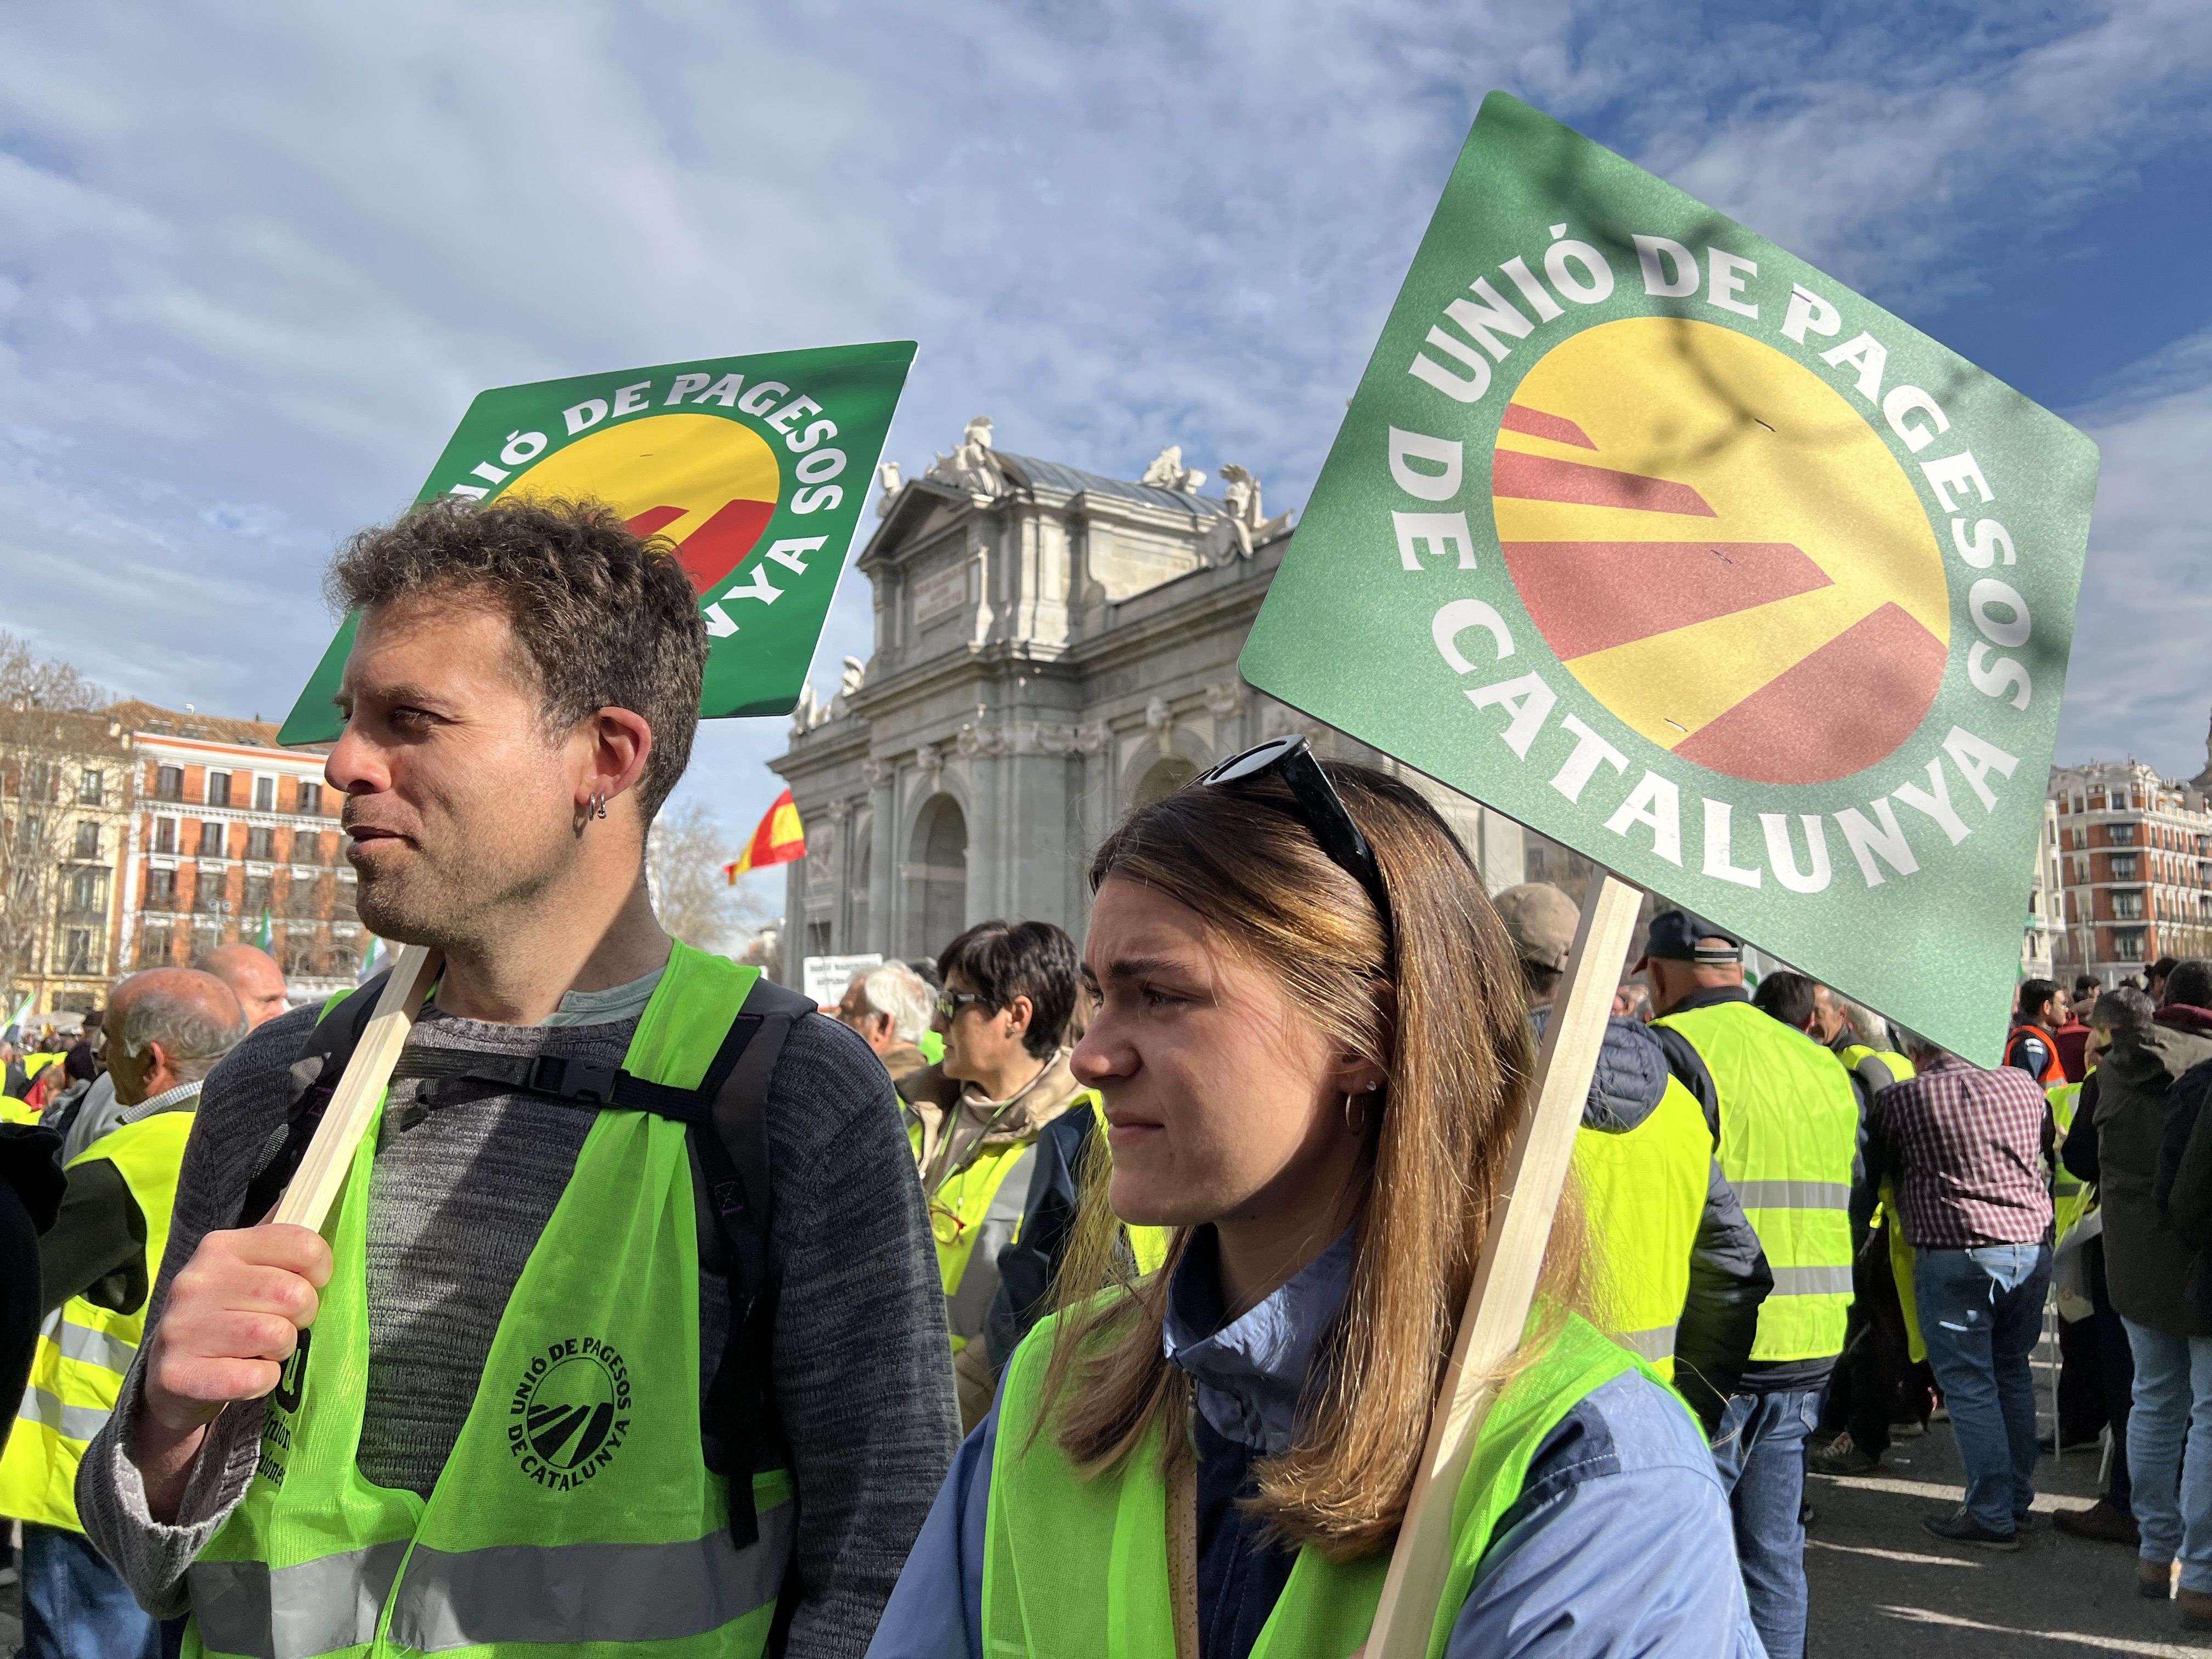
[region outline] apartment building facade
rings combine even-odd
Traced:
[[[2053,969],[2063,976],[2092,973],[2110,986],[2163,957],[2212,956],[2212,810],[2201,781],[2165,780],[2152,768],[2132,760],[2052,769],[2050,790],[2063,884],[2063,924],[2053,955]]]
[[[283,967],[294,1001],[316,1000],[352,985],[367,943],[355,907],[355,876],[343,857],[339,794],[322,781],[323,751],[277,748],[274,723],[224,719],[131,702],[111,711],[131,729],[137,801],[130,824],[116,958],[122,971],[185,963],[222,942],[264,943]]]
[[[102,1006],[114,966],[123,908],[118,872],[129,834],[134,775],[131,732],[109,713],[56,711],[20,703],[0,708],[0,1023],[21,1005],[26,1025],[34,1027],[49,1015],[81,1014]]]

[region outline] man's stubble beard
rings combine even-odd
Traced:
[[[380,938],[401,944],[426,945],[446,954],[477,954],[499,935],[501,921],[529,904],[555,878],[552,869],[514,871],[500,867],[510,862],[514,848],[511,842],[485,848],[486,856],[465,863],[459,878],[452,866],[416,848],[416,856],[403,867],[374,874],[356,865],[356,908],[363,926]]]

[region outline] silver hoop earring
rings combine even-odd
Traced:
[[[1367,1125],[1367,1113],[1364,1109],[1355,1120],[1353,1110],[1354,1095],[1347,1092],[1344,1097],[1343,1110],[1346,1127],[1348,1133],[1356,1138],[1364,1136]]]
[[[602,792],[594,792],[586,816],[603,820],[606,817],[605,798]]]

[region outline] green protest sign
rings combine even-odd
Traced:
[[[1996,1060],[2015,980],[2097,468],[2094,445],[2056,416],[1820,271],[1528,106],[1494,93],[1483,104],[1241,659],[1249,682],[1715,921],[1972,1060]]]
[[[416,499],[419,505],[446,495],[482,500],[507,494],[604,500],[638,532],[669,537],[697,592],[711,639],[701,713],[707,717],[782,714],[798,701],[916,346],[897,342],[698,361],[488,390],[477,396]],[[279,732],[283,744],[333,741],[342,728],[332,702],[354,634],[347,618]]]

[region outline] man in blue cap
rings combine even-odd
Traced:
[[[1803,1440],[1818,1419],[1820,1395],[1841,1349],[1852,1291],[1852,1243],[1848,1206],[1856,1167],[1860,1115],[1849,1076],[1833,1052],[1756,1009],[1744,989],[1740,939],[1678,908],[1653,917],[1643,963],[1657,1016],[1650,1029],[1665,1050],[1670,1072],[1701,1104],[1721,1166],[1763,1247],[1775,1284],[1761,1307],[1750,1362],[1730,1393],[1712,1443],[1717,1462],[1731,1493],[1738,1549],[1753,1618],[1771,1659],[1802,1659],[1808,1596],[1802,1562]]]

